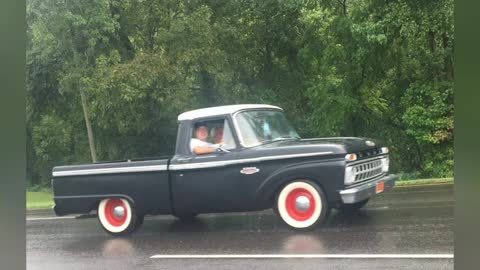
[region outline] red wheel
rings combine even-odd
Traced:
[[[303,221],[307,220],[312,217],[314,213],[316,208],[315,199],[311,192],[306,189],[302,188],[295,188],[287,195],[285,205],[288,213],[290,217],[297,221]]]
[[[320,187],[314,183],[309,181],[299,181],[297,182],[293,182],[285,186],[278,195],[277,200],[277,210],[279,215],[286,224],[297,229],[307,229],[312,227],[319,222],[324,220],[327,217],[328,209],[325,196]]]
[[[101,224],[104,229],[108,232],[114,235],[121,235],[131,233],[135,228],[137,224],[136,220],[137,217],[133,208],[127,200],[123,199],[115,198],[110,199],[105,199],[100,202],[98,209],[98,217]]]

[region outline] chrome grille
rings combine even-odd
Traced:
[[[382,163],[381,159],[377,159],[375,160],[362,163],[351,166],[353,167],[353,172],[355,176],[355,182],[359,182],[367,180],[373,178],[382,174]]]

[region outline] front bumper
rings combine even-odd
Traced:
[[[376,194],[376,189],[377,183],[384,181],[384,188],[383,192],[387,191],[395,186],[395,182],[399,177],[393,174],[389,175],[383,176],[373,180],[364,183],[357,186],[346,189],[339,192],[342,199],[343,203],[350,204],[362,201],[371,197]]]

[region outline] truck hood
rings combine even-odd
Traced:
[[[322,151],[332,152],[332,154],[339,154],[354,153],[366,151],[373,149],[377,149],[384,146],[380,141],[368,138],[352,137],[334,137],[330,138],[319,138],[295,140],[291,139],[268,143],[263,145],[257,146],[260,151],[265,150],[272,150],[274,149],[282,151],[299,153],[303,152]],[[373,145],[369,143],[373,141]]]

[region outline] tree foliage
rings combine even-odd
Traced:
[[[424,177],[452,176],[453,169],[453,0],[420,1],[416,0],[369,0],[349,1],[327,0],[314,1],[276,0],[257,1],[245,0],[218,1],[206,0],[158,0],[154,1],[120,0],[28,0],[27,5],[28,38],[27,61],[27,110],[28,176],[31,183],[48,182],[52,165],[90,162],[87,136],[79,92],[86,95],[99,160],[112,160],[173,154],[177,125],[176,116],[183,111],[208,106],[242,103],[269,103],[283,107],[292,123],[303,137],[328,136],[363,136],[383,139],[392,148],[393,171]]]

